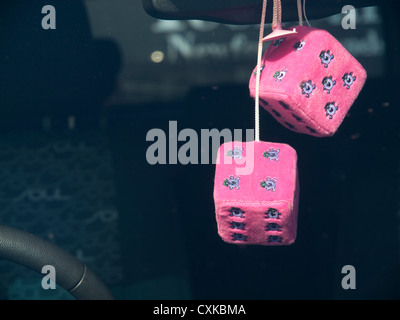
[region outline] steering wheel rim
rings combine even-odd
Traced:
[[[62,287],[73,296],[76,300],[114,300],[113,295],[107,287],[97,276],[94,272],[78,259],[69,253],[47,241],[27,232],[3,225],[0,225],[0,258],[25,266],[41,274],[43,266],[50,265],[54,267],[56,271],[56,283]]]

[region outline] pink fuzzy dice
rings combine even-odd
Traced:
[[[324,30],[302,26],[296,26],[297,34],[292,35],[275,41],[270,45],[264,54],[261,62],[260,89],[260,104],[278,121],[286,127],[294,131],[320,137],[333,135],[338,128],[363,87],[367,76],[366,72],[359,62],[331,35]],[[256,72],[257,68],[255,68],[249,81],[250,95],[255,98]]]
[[[285,144],[265,142],[229,142],[222,144],[218,152],[214,188],[214,197],[218,230],[219,235],[225,242],[239,244],[274,245],[289,245],[295,241],[297,230],[297,218],[299,187],[297,171],[297,154],[293,148]]]

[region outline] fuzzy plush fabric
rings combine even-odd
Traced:
[[[296,27],[298,33],[272,42],[264,54],[261,62],[260,89],[260,104],[278,121],[286,127],[294,131],[319,137],[330,136],[335,133],[360,92],[366,80],[367,74],[361,65],[334,37],[324,30],[303,26]],[[250,95],[255,98],[256,72],[255,68],[249,81]]]
[[[297,154],[293,148],[284,143],[254,142],[230,142],[222,144],[218,152],[214,186],[214,197],[218,230],[219,235],[225,242],[239,244],[274,245],[286,245],[291,244],[295,241],[297,230],[297,218],[299,187],[297,171]]]

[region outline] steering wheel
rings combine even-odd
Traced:
[[[50,265],[54,267],[56,272],[56,283],[65,289],[74,297],[79,300],[114,300],[114,297],[105,284],[97,277],[95,273],[79,260],[72,255],[58,247],[30,233],[19,230],[11,227],[0,225],[0,258],[6,259],[34,270],[40,273],[44,265]]]

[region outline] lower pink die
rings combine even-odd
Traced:
[[[239,244],[272,245],[289,245],[295,241],[297,232],[297,219],[299,188],[297,169],[297,154],[293,148],[285,144],[265,142],[253,142],[230,142],[222,144],[218,152],[214,188],[214,196],[218,233],[225,242]]]

